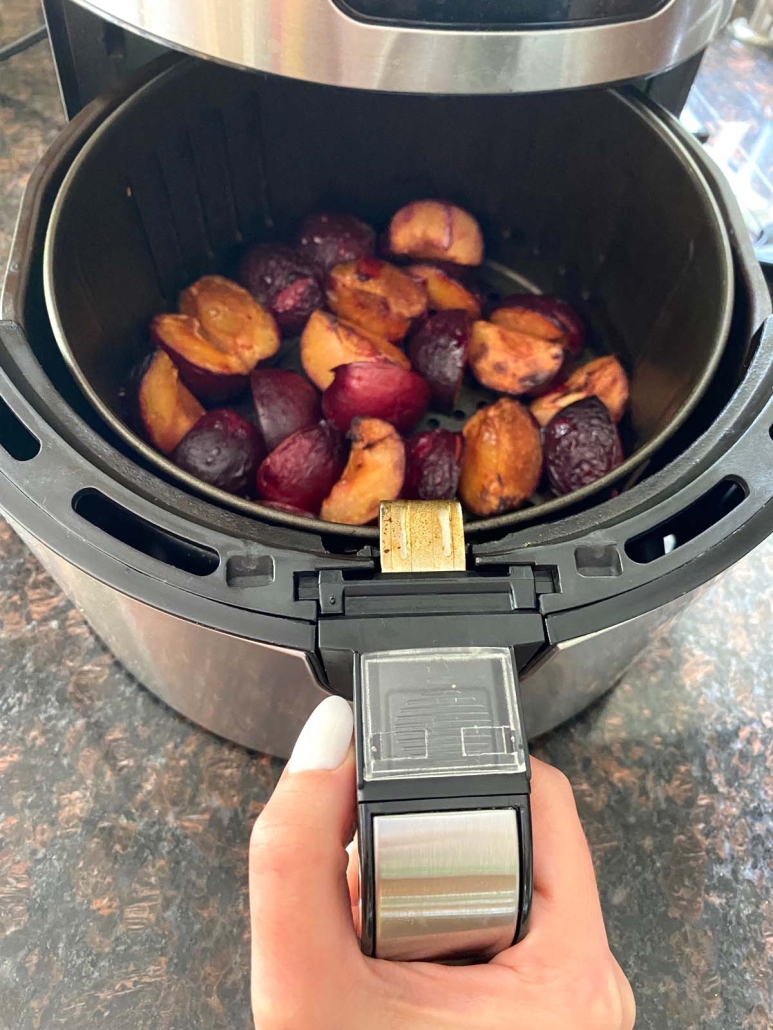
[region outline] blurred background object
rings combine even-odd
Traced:
[[[773,3],[769,0],[756,0],[750,8],[748,15],[739,10],[735,12],[737,16],[733,18],[729,26],[730,33],[738,40],[752,45],[773,48]],[[748,7],[748,4],[739,4],[737,8]]]
[[[759,259],[769,265],[773,263],[773,54],[768,50],[746,45],[733,31],[736,19],[706,52],[681,117],[684,126],[705,141],[706,150],[723,171],[740,204]],[[773,2],[763,0],[756,6],[766,8],[769,29],[773,16]]]

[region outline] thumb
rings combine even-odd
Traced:
[[[346,845],[351,838],[355,813],[355,777],[352,750],[353,717],[349,704],[341,697],[328,697],[318,706],[301,732],[285,772],[254,827],[250,845],[250,896],[252,941],[253,1005],[257,1008],[279,997],[285,1006],[291,998],[301,1008],[306,987],[318,991],[320,982],[331,978],[335,968],[341,969],[348,954],[359,955],[346,879],[347,861]]]

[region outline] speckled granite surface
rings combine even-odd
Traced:
[[[113,661],[43,570],[4,525],[0,524],[0,1029],[233,1030],[249,1027],[245,852],[250,825],[277,778],[279,763],[225,744],[196,729],[156,701]],[[709,587],[678,624],[661,633],[616,690],[590,712],[540,743],[536,751],[570,775],[595,857],[611,941],[637,992],[640,1027],[660,1030],[763,1030],[773,1024],[773,683],[770,640],[773,623],[773,547],[770,541]],[[29,170],[61,121],[50,61],[43,46],[0,67],[0,268],[4,261],[20,193]],[[10,40],[36,23],[32,0],[1,0],[0,41]]]

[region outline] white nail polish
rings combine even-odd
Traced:
[[[292,773],[303,771],[330,770],[338,768],[346,757],[351,743],[353,731],[353,714],[349,703],[340,696],[332,696],[325,699],[314,711],[303,728],[297,740],[288,764],[288,771]]]

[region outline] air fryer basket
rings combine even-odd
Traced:
[[[228,270],[243,241],[290,236],[302,214],[324,207],[350,210],[380,226],[399,205],[421,196],[447,196],[476,213],[487,237],[491,282],[501,291],[526,287],[560,294],[578,306],[594,329],[593,349],[618,353],[631,375],[631,405],[625,432],[629,457],[623,466],[583,491],[498,517],[469,523],[469,532],[504,528],[557,513],[629,479],[683,422],[700,399],[722,355],[733,306],[733,270],[727,231],[709,187],[672,127],[636,98],[611,91],[532,97],[423,97],[357,93],[240,72],[189,60],[173,66],[125,101],[88,141],[70,169],[57,198],[46,241],[45,282],[48,311],[61,349],[81,388],[104,418],[131,444],[166,473],[221,504],[271,521],[313,527],[313,520],[297,519],[203,485],[147,446],[126,422],[125,388],[132,369],[148,350],[147,325],[152,314],[174,307],[179,289],[205,272]],[[375,536],[372,527],[338,527],[353,536]],[[469,390],[461,406],[468,415],[481,396]]]

